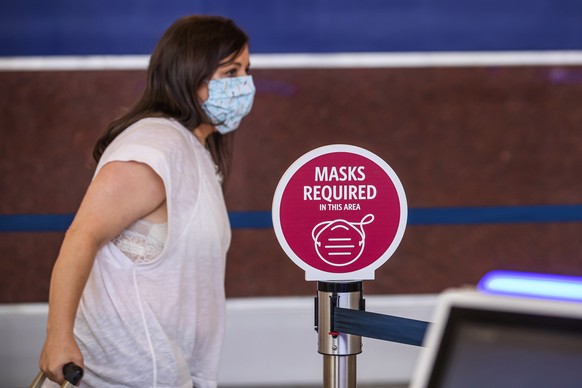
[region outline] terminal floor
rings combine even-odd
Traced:
[[[358,388],[408,388],[408,384],[386,384],[362,385],[358,384]],[[254,387],[257,388],[321,388],[321,386],[306,386],[308,385],[296,386],[280,385],[278,386],[268,386]],[[249,387],[237,386],[225,386],[221,388],[247,388]]]

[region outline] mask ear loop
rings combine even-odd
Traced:
[[[367,214],[367,215],[363,217],[359,224],[361,228],[361,226],[369,224],[373,222],[375,218],[373,214]]]
[[[367,215],[363,217],[361,221],[357,223],[352,224],[355,226],[359,226],[359,232],[362,238],[360,242],[359,243],[360,246],[363,245],[366,236],[364,230],[363,226],[369,224],[373,222],[375,218],[373,214],[367,214]]]
[[[209,84],[211,79],[209,78],[207,78],[203,80],[197,90],[196,94],[199,104],[202,105],[210,98],[210,91]],[[207,92],[207,96],[206,100],[202,100],[202,98],[200,96],[200,90],[204,87],[205,87]]]

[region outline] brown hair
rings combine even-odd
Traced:
[[[211,78],[222,60],[231,56],[235,57],[243,51],[248,42],[248,37],[232,20],[216,16],[202,16],[194,15],[179,19],[168,28],[159,41],[151,56],[147,74],[147,84],[141,99],[123,116],[110,123],[95,145],[93,151],[94,160],[99,161],[105,149],[116,137],[128,127],[141,119],[148,117],[166,117],[175,119],[191,131],[203,123],[212,124],[211,120],[205,113],[197,97],[197,92],[203,83]],[[230,144],[232,134],[222,135],[214,131],[207,139],[207,145],[221,173],[226,177],[232,154]]]

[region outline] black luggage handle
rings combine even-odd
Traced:
[[[65,378],[65,382],[61,386],[61,388],[70,388],[74,386],[78,386],[83,376],[83,369],[79,366],[71,362],[67,364],[63,367],[63,373]],[[47,378],[41,370],[38,374],[32,383],[29,388],[40,388],[45,380]]]

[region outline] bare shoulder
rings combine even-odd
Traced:
[[[96,184],[108,186],[113,190],[118,190],[140,192],[144,195],[160,193],[165,193],[163,180],[151,167],[144,163],[132,161],[113,161],[104,165],[97,174],[94,180]]]
[[[99,171],[91,183],[76,216],[75,223],[84,227],[92,229],[92,234],[99,236],[99,240],[106,240],[111,238],[123,229],[138,220],[150,215],[165,204],[166,195],[163,182],[153,169],[144,163],[115,161],[105,164]]]

